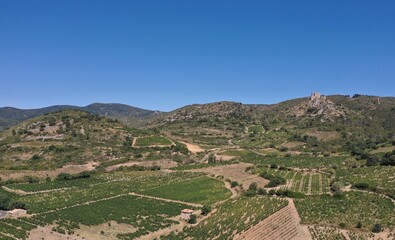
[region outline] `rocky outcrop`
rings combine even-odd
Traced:
[[[331,120],[335,117],[340,117],[345,116],[346,113],[344,107],[337,105],[333,102],[328,99],[324,96],[317,92],[313,92],[310,97],[308,101],[303,102],[292,109],[291,113],[298,117],[305,116],[309,116],[313,117],[317,116],[321,117],[321,121]]]

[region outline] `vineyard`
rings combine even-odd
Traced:
[[[248,198],[242,197],[234,200],[229,200],[219,207],[215,213],[207,219],[195,226],[187,227],[181,232],[173,232],[167,236],[162,236],[161,239],[167,239],[171,240],[184,239],[232,239],[237,234],[247,230],[272,214],[283,208],[288,204],[286,200],[266,197],[262,198],[255,197],[253,198]]]
[[[292,209],[288,205],[270,216],[248,230],[243,232],[239,235],[235,237],[235,240],[266,240],[277,239],[290,240],[298,235],[297,223],[293,217]]]
[[[26,239],[29,231],[35,228],[53,226],[52,230],[62,234],[72,235],[81,231],[81,226],[93,226],[113,222],[130,225],[130,231],[116,236],[120,239],[132,239],[160,229],[166,228],[178,222],[172,219],[179,214],[181,209],[188,208],[195,208],[193,204],[185,204],[172,200],[178,200],[202,203],[213,203],[227,199],[232,194],[225,187],[223,183],[215,179],[209,178],[200,173],[187,173],[181,172],[167,173],[159,172],[155,174],[151,172],[132,172],[120,173],[107,173],[97,175],[91,179],[70,180],[67,184],[62,182],[47,182],[27,184],[12,184],[7,187],[17,190],[24,190],[29,191],[27,195],[14,196],[15,200],[25,203],[29,214],[33,215],[29,218],[13,219],[0,219],[0,239],[9,238]],[[144,197],[130,194],[134,192],[145,193],[148,197]],[[165,201],[159,198],[155,200],[155,196],[170,199]]]
[[[24,239],[28,236],[27,232],[36,227],[41,226],[45,226],[55,224],[54,231],[65,234],[72,235],[77,232],[81,225],[89,226],[102,224],[113,221],[130,225],[131,232],[119,235],[119,239],[132,239],[159,229],[168,227],[176,222],[169,219],[179,214],[180,209],[191,207],[176,203],[164,202],[152,199],[141,198],[133,196],[123,196],[110,199],[68,208],[48,213],[39,214],[32,217],[19,220],[14,220],[10,222],[12,219],[1,220],[0,223],[2,227],[0,232],[11,235],[19,239]],[[20,225],[24,227],[19,229]]]
[[[287,180],[286,185],[280,185],[278,189],[287,190],[285,189],[291,190],[297,192],[301,192],[307,195],[319,195],[324,194],[329,192],[330,188],[330,178],[328,175],[320,173],[305,172],[293,171],[291,169],[285,170],[280,170],[277,168],[272,168],[269,166],[265,166],[259,167],[254,172],[261,173],[268,173],[272,175],[281,177]]]
[[[321,157],[305,156],[302,155],[298,156],[291,156],[287,157],[283,156],[274,157],[268,156],[261,156],[256,154],[254,155],[249,154],[240,158],[241,161],[255,164],[260,165],[267,165],[276,164],[280,166],[288,167],[292,168],[309,169],[313,169],[326,168],[335,166],[336,167],[340,167],[344,163],[347,158],[346,156]]]
[[[337,197],[328,195],[314,196],[310,196],[304,199],[299,199],[295,200],[295,204],[300,215],[303,224],[317,224],[335,226],[333,227],[341,226],[344,228],[354,228],[359,223],[361,224],[360,228],[369,232],[375,224],[379,224],[385,228],[394,229],[395,225],[395,210],[393,202],[386,198],[373,194],[357,192],[349,192]]]
[[[336,171],[336,173],[340,180],[353,184],[363,183],[367,184],[367,188],[376,188],[380,190],[384,193],[395,198],[395,172],[394,167],[388,166],[374,166],[376,167],[362,168],[340,169]]]
[[[224,200],[231,196],[231,192],[223,187],[225,185],[221,181],[206,177],[201,177],[189,181],[172,183],[165,186],[155,187],[157,188],[151,188],[140,192],[143,194],[160,197],[194,203],[211,204]]]
[[[383,239],[382,237],[376,236],[376,234],[369,232],[371,233],[361,232],[351,231],[341,230],[334,228],[330,227],[310,226],[308,226],[308,229],[311,235],[313,240],[323,240],[321,239],[328,240],[364,240]],[[395,240],[395,236],[393,234],[389,233],[390,234],[384,234],[383,238],[384,237],[389,240]]]

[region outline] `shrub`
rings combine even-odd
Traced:
[[[362,224],[363,223],[359,222],[356,224],[356,228],[360,228],[358,229],[362,228]]]
[[[196,219],[196,215],[195,214],[191,214],[189,219],[188,222],[190,224],[195,224],[197,222]]]
[[[263,188],[258,188],[257,194],[260,195],[267,195],[267,190]]]
[[[356,187],[354,188],[365,190],[369,188],[369,184],[365,183],[357,183],[352,186],[354,187]]]
[[[252,197],[256,195],[256,191],[249,189],[244,193],[246,195],[244,196],[251,197]]]
[[[207,205],[204,205],[201,210],[201,214],[205,216],[209,213],[210,213],[212,209],[211,206]]]
[[[372,229],[373,234],[374,233],[378,233],[382,231],[382,227],[381,224],[375,224]]]
[[[233,188],[239,185],[237,181],[232,181],[231,184],[231,188]]]
[[[249,186],[248,190],[257,191],[257,183],[256,182],[252,182]]]

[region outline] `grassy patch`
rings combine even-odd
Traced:
[[[161,145],[171,145],[172,143],[170,140],[164,137],[160,136],[151,136],[147,137],[144,137],[138,138],[136,142],[136,146],[144,146]]]

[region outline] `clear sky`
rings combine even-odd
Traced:
[[[325,1],[283,0],[279,1],[183,0],[115,0],[54,0],[42,1],[0,0],[0,106],[13,106],[21,108],[31,108],[59,104],[86,105],[95,102],[118,102],[149,109],[167,111],[192,103],[203,103],[226,100],[248,103],[273,103],[292,98],[307,96],[314,90],[325,94],[349,94],[360,93],[372,95],[395,96],[395,0],[337,0]]]

